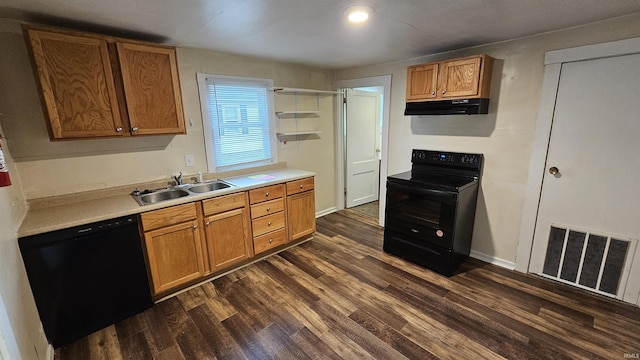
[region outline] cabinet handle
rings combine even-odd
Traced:
[[[445,94],[446,92],[446,90],[442,90],[442,94]]]
[[[300,189],[304,189],[302,188],[305,186],[301,185],[299,187]]]
[[[267,206],[266,211],[270,211],[270,207],[268,207]]]
[[[273,241],[273,239],[269,239],[269,240],[270,245]]]
[[[198,227],[198,226],[196,223],[194,226],[193,224],[193,229],[197,229]]]
[[[118,127],[114,130],[117,132],[122,132],[123,128],[122,127]]]
[[[267,198],[269,196],[269,192],[266,192],[265,195]]]
[[[435,91],[433,91],[432,90],[431,95],[435,96]]]
[[[211,222],[209,221],[208,220],[205,224],[205,226],[209,226]]]
[[[132,130],[132,132],[137,132],[138,131],[138,127],[134,127],[130,130]]]
[[[272,222],[270,221],[266,224],[269,226],[271,226]]]

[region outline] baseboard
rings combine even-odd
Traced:
[[[511,270],[515,270],[515,262],[506,261],[506,260],[475,251],[471,249],[470,257],[495,265]]]
[[[337,207],[333,207],[328,209],[322,210],[320,211],[315,213],[316,218],[324,216],[338,211]]]

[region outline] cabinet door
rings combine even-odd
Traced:
[[[287,219],[289,230],[289,240],[295,240],[314,233],[316,229],[315,212],[315,198],[314,191],[313,190],[287,196]]]
[[[230,266],[252,256],[251,235],[249,229],[249,224],[248,213],[245,208],[241,208],[215,215],[205,218],[205,231],[210,265],[213,272]]]
[[[117,47],[131,131],[133,135],[156,134],[186,134],[185,125],[175,49],[171,48],[118,42]]]
[[[49,132],[52,139],[80,138],[122,135],[122,125],[109,56],[107,42],[100,39],[69,35],[29,29],[27,33],[32,52],[33,60],[37,70],[37,79],[41,89],[41,95],[48,121]]]
[[[152,281],[154,294],[158,294],[177,287],[204,276],[204,262],[200,240],[200,233],[197,220],[193,220],[147,232],[144,235]]]
[[[437,97],[437,81],[439,68],[438,64],[430,64],[426,65],[420,65],[408,67],[407,74],[406,101],[412,101],[429,99],[433,99]]]
[[[477,57],[469,58],[442,63],[439,78],[439,94],[442,98],[465,97],[478,95],[480,75],[481,57]]]

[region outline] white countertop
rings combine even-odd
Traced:
[[[164,201],[154,204],[140,206],[131,195],[126,194],[48,207],[29,210],[18,232],[18,237],[24,237],[90,223],[167,207],[196,201],[261,187],[314,176],[313,172],[295,169],[279,169],[221,179],[235,186],[229,188],[207,193],[191,195],[181,198]]]

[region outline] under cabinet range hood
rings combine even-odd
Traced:
[[[434,101],[412,102],[407,102],[404,114],[408,116],[413,115],[453,115],[464,114],[468,115],[479,114],[487,114],[488,112],[489,99],[481,98],[475,98],[473,99],[464,99],[448,100]]]

